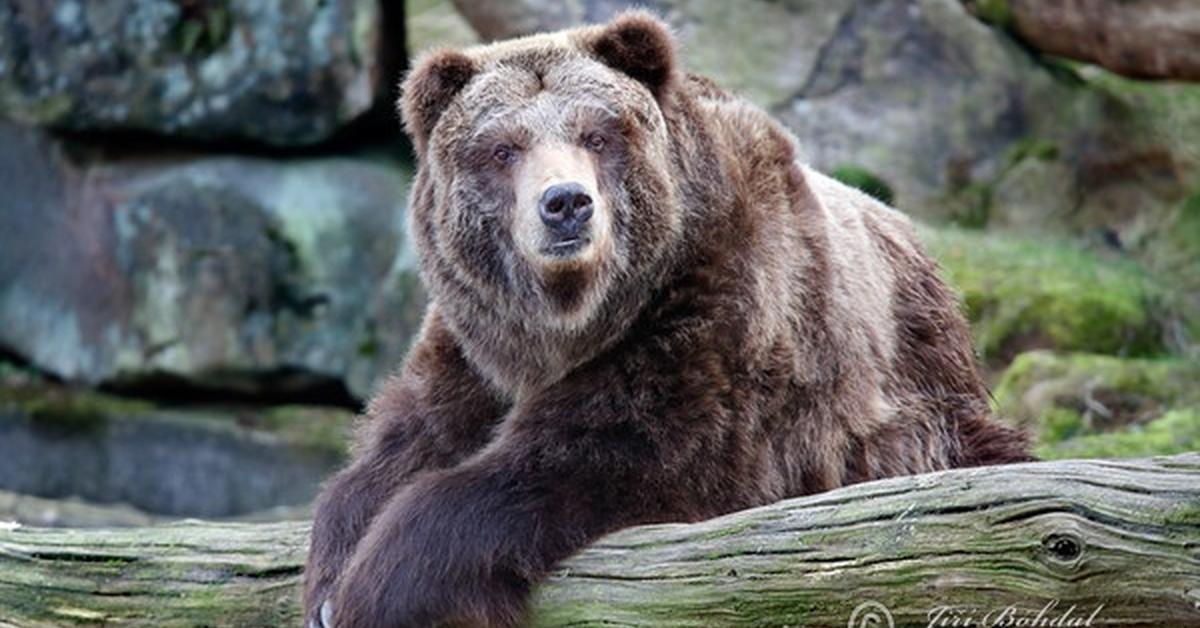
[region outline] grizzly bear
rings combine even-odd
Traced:
[[[522,623],[529,593],[551,567],[605,533],[636,524],[692,521],[876,478],[1029,459],[1024,436],[992,419],[965,323],[953,296],[902,214],[801,164],[795,139],[763,111],[680,69],[671,32],[651,14],[631,11],[609,23],[456,51],[428,53],[402,83],[401,110],[420,162],[410,201],[410,226],[429,300],[421,331],[399,375],[385,383],[368,408],[354,462],[329,482],[318,501],[306,576],[305,621],[325,628],[459,625],[501,627]]]

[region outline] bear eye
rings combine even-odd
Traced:
[[[511,164],[516,158],[516,151],[513,147],[506,145],[500,145],[495,148],[492,154],[493,157],[498,163],[506,165]]]
[[[589,133],[584,138],[584,144],[587,149],[597,153],[602,152],[606,145],[607,139],[599,133]]]

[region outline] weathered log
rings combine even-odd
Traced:
[[[612,534],[563,564],[540,590],[534,603],[537,626],[845,626],[859,607],[855,625],[889,626],[879,604],[889,609],[896,625],[1084,625],[1200,626],[1200,453],[1133,461],[1068,461],[952,471],[873,482],[754,509],[696,524],[647,526]],[[307,524],[219,524],[194,521],[153,527],[94,531],[18,527],[0,530],[0,625],[33,626],[97,623],[125,626],[298,626],[297,587],[307,546]],[[1066,613],[1073,623],[1048,624]],[[1041,623],[1029,623],[1048,604]]]
[[[976,15],[1008,28],[1032,48],[1055,55],[1098,64],[1116,73],[1135,78],[1200,80],[1200,3],[1189,0],[962,0]]]

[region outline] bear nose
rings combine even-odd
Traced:
[[[593,201],[581,184],[572,182],[552,185],[544,191],[539,203],[540,217],[545,224],[563,237],[575,237],[581,226],[589,220],[593,213]]]

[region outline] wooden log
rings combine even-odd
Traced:
[[[538,592],[533,604],[536,626],[1015,626],[1091,625],[1200,626],[1200,453],[1122,461],[1066,461],[951,471],[872,482],[737,513],[702,523],[639,527],[611,534],[559,567]],[[192,521],[152,527],[86,531],[8,526],[0,531],[0,626],[55,626],[81,624],[124,626],[299,626],[298,591],[309,526],[299,523],[235,524]],[[1074,623],[1034,623],[1040,610],[1045,622],[1064,616]]]
[[[962,0],[965,5],[978,16],[1009,29],[1029,46],[1042,52],[1097,64],[1119,74],[1134,78],[1200,80],[1200,3],[1190,0]]]

